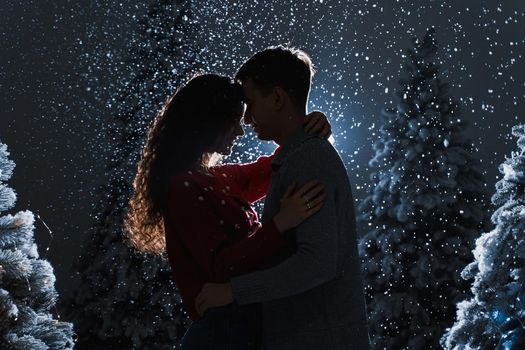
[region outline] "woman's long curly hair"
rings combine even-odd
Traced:
[[[164,257],[166,248],[163,217],[169,204],[167,200],[168,186],[172,177],[200,165],[207,167],[221,158],[216,153],[218,145],[222,142],[227,129],[232,127],[238,118],[243,99],[242,89],[239,83],[235,82],[232,78],[215,74],[201,74],[194,77],[176,91],[167,101],[148,129],[147,137],[134,181],[134,192],[130,200],[124,223],[124,235],[131,245],[143,253],[152,253]]]

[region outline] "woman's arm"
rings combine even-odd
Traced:
[[[266,156],[260,156],[255,162],[242,164],[229,163],[227,164],[216,166],[214,171],[227,175],[222,180],[233,183],[240,191],[239,196],[244,200],[250,203],[256,202],[266,196],[270,183],[272,170],[270,165],[274,158],[280,150],[278,146],[274,151],[272,155]]]

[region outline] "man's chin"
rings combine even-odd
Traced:
[[[260,140],[267,141],[268,139],[265,135],[260,133],[256,133],[256,137]]]
[[[270,140],[264,132],[260,129],[258,125],[256,126],[254,126],[253,129],[254,132],[256,137],[260,140],[266,141]]]

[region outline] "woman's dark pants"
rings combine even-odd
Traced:
[[[207,309],[202,318],[192,323],[183,338],[181,350],[259,350],[262,348],[261,329],[262,325],[261,320],[260,304],[238,305],[235,302],[225,306]]]

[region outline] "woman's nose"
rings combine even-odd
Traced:
[[[243,117],[243,122],[245,125],[249,125],[253,123],[253,120],[250,115],[245,113]]]
[[[240,126],[239,124],[239,126],[236,131],[236,135],[243,136],[245,134],[244,129],[241,124]]]

